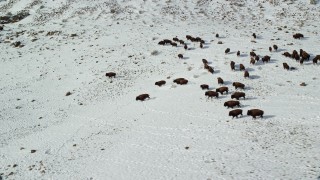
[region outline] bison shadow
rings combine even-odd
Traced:
[[[236,54],[238,52],[234,51],[232,52],[227,53],[229,54]]]
[[[185,60],[190,59],[190,57],[184,57],[181,59]]]
[[[189,50],[195,50],[197,48],[191,47],[189,48],[187,49]]]
[[[214,70],[214,73],[220,73],[222,71],[218,70]]]
[[[249,55],[247,54],[240,54],[239,58],[240,57],[247,57]]]
[[[246,97],[245,101],[246,100],[254,100],[259,98],[256,97]]]
[[[224,85],[229,85],[233,83],[234,82],[228,81],[224,81]]]
[[[274,115],[265,115],[265,117],[264,115],[262,119],[267,119],[274,118],[276,116]]]
[[[251,75],[250,74],[249,79],[259,79],[261,77],[257,75]]]
[[[288,49],[279,48],[281,49],[276,49],[278,50],[274,52],[277,52],[288,51],[286,50]]]
[[[208,49],[209,47],[210,46],[205,46],[201,49]]]
[[[245,68],[248,72],[255,71],[255,69],[248,67],[250,68]]]

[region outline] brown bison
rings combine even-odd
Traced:
[[[173,81],[173,82],[180,85],[184,85],[188,83],[188,80],[183,78],[178,78]]]
[[[245,85],[239,82],[233,82],[233,84],[232,84],[235,88],[236,89],[240,88],[243,89],[245,88]]]
[[[136,97],[136,102],[138,100],[143,101],[147,98],[149,98],[150,100],[150,98],[149,94],[142,94]]]
[[[262,62],[265,63],[269,62],[271,58],[271,57],[267,55],[262,58]]]
[[[232,120],[235,116],[237,119],[239,115],[243,116],[242,111],[241,109],[234,109],[236,110],[232,110],[229,112],[229,116],[232,116]]]
[[[188,48],[188,47],[185,43],[184,48],[186,51]]]
[[[208,61],[206,59],[202,59],[202,61],[204,64],[208,64]]]
[[[244,77],[247,78],[249,78],[249,72],[246,70],[244,73]]]
[[[179,42],[181,45],[185,43],[184,42],[183,40],[179,40]]]
[[[155,85],[159,86],[159,87],[166,84],[166,81],[162,80],[160,81],[155,82]]]
[[[216,92],[220,92],[221,96],[225,91],[227,95],[228,93],[228,87],[219,87],[221,88],[218,88],[217,87]]]
[[[231,95],[231,99],[235,99],[234,98],[238,100],[242,97],[245,99],[245,93],[243,92],[235,92]]]
[[[297,61],[301,60],[300,59],[300,57],[298,53],[294,55],[294,59]]]
[[[297,33],[293,35],[294,40],[295,39],[299,39],[304,37],[304,35],[300,33]]]
[[[299,53],[295,50],[294,49],[291,55],[291,58],[295,58],[295,55]]]
[[[172,42],[170,43],[173,47],[177,47],[177,43]]]
[[[113,72],[109,72],[105,74],[106,76],[110,78],[114,77],[115,79],[116,73]]]
[[[208,96],[208,98],[213,98],[214,97],[218,98],[219,96],[220,95],[216,92],[212,91],[206,91],[205,94],[205,96]]]
[[[259,109],[250,109],[252,110],[248,110],[247,113],[248,116],[252,116],[254,120],[257,116],[261,116],[259,117],[263,118],[264,111],[263,111]]]
[[[283,56],[287,57],[291,57],[291,54],[288,52],[286,52],[282,54]]]
[[[230,52],[230,48],[228,48],[225,50],[225,54],[228,54]]]
[[[320,55],[316,55],[313,60],[313,64],[317,64],[317,61],[320,60]]]
[[[173,82],[178,84],[181,80],[185,80],[185,78],[178,78],[174,80],[173,81]]]
[[[241,71],[245,70],[245,66],[242,64],[240,64],[240,71]]]
[[[260,58],[257,54],[255,57],[256,62],[257,61],[261,60],[260,59]]]
[[[217,38],[219,38],[219,34],[218,33],[214,36]]]
[[[210,66],[208,66],[208,71],[213,74],[214,73],[214,69]]]
[[[236,106],[240,107],[240,102],[238,101],[231,100],[224,103],[224,105],[225,107],[230,108],[231,107],[232,108]]]
[[[256,55],[256,53],[252,51],[251,50],[250,55],[251,57],[255,57]]]
[[[165,42],[164,41],[160,41],[159,43],[158,41],[158,45],[165,45]]]
[[[270,47],[269,46],[269,51],[272,52],[272,48]]]
[[[204,63],[204,69],[207,69],[208,70],[210,66],[208,64]]]
[[[252,35],[255,40],[256,38],[257,37],[255,33],[252,34]]]
[[[2,26],[0,26],[0,31],[2,31],[4,27]]]
[[[163,40],[165,44],[171,44],[172,42],[172,41],[168,39],[165,39]]]
[[[178,41],[180,40],[176,37],[172,39],[174,40],[173,41],[179,42]]]
[[[205,84],[204,84],[200,85],[200,86],[202,90],[206,89],[209,90],[209,85]]]
[[[186,39],[189,40],[193,37],[190,35],[186,35]]]
[[[283,63],[283,68],[287,70],[291,69],[290,68],[288,64],[287,63]]]
[[[230,63],[231,70],[235,70],[235,63],[236,62],[232,61]]]
[[[220,77],[218,77],[217,80],[218,80],[218,84],[224,84],[224,82],[222,78]]]
[[[200,44],[200,48],[203,48],[203,44],[201,42]]]
[[[181,59],[183,59],[183,55],[182,54],[178,54],[178,58]]]
[[[205,41],[203,40],[200,41],[201,44],[205,44]]]
[[[237,56],[240,56],[240,51],[237,51]]]
[[[301,58],[304,60],[309,60],[310,58],[310,56],[307,52],[303,51],[301,55]]]
[[[278,47],[277,45],[273,45],[274,50],[277,51]]]
[[[255,63],[255,59],[251,58],[250,63],[250,64],[254,65]]]

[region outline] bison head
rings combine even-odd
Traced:
[[[252,114],[251,110],[248,110],[247,113],[247,115],[251,115]]]

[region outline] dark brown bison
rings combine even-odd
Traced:
[[[300,57],[298,53],[294,55],[294,59],[297,61],[301,60],[300,59]]]
[[[240,51],[237,51],[237,56],[240,56]]]
[[[249,72],[246,70],[244,73],[244,77],[247,78],[249,78]]]
[[[227,95],[228,93],[228,87],[224,87],[226,86],[218,88],[217,87],[216,92],[218,92],[222,95],[225,91]]]
[[[164,44],[171,44],[172,42],[172,41],[168,39],[167,39],[162,40],[166,43]]]
[[[149,94],[142,94],[136,97],[136,102],[138,100],[143,101],[147,98],[149,98],[150,100],[150,98]]]
[[[165,45],[165,42],[163,41],[158,42],[159,45]]]
[[[256,53],[252,51],[251,50],[250,55],[251,57],[255,57],[256,55]]]
[[[222,78],[220,77],[218,77],[217,80],[218,80],[218,84],[224,84],[224,82]]]
[[[244,112],[240,109],[234,109],[236,110],[232,110],[229,112],[229,116],[232,116],[232,120],[235,116],[237,119],[239,115],[243,116],[242,112]]]
[[[209,90],[209,85],[205,84],[204,84],[200,85],[200,86],[202,90],[206,89]]]
[[[291,55],[291,58],[295,58],[296,55],[298,55],[298,52],[295,50],[294,49]]]
[[[219,96],[219,94],[217,92],[213,91],[206,91],[205,94],[205,96],[208,96],[208,98],[213,98],[214,97],[218,98]]]
[[[278,47],[277,45],[273,45],[274,50],[277,51]]]
[[[183,55],[182,54],[178,54],[178,58],[181,59],[183,59]]]
[[[245,88],[245,85],[239,82],[233,82],[233,84],[232,84],[235,88],[236,89],[240,88],[243,89]]]
[[[189,40],[193,37],[190,35],[186,35],[186,39]]]
[[[272,52],[272,47],[269,47],[269,51]]]
[[[225,54],[228,54],[230,52],[230,48],[228,48],[225,50]]]
[[[183,40],[179,40],[179,42],[181,45],[185,43],[184,42]]]
[[[180,40],[176,37],[172,39],[174,40],[173,41],[179,42],[178,41]]]
[[[282,54],[283,56],[287,57],[291,57],[291,54],[288,52],[286,52]]]
[[[185,43],[184,48],[186,51],[188,48],[188,47]]]
[[[300,62],[300,65],[303,65],[304,61],[302,58],[299,62]]]
[[[218,33],[214,36],[217,38],[219,38],[219,34]]]
[[[256,62],[257,61],[261,60],[260,59],[260,58],[257,54],[255,57]]]
[[[238,100],[242,97],[245,99],[245,93],[243,92],[235,92],[231,95],[231,99],[235,99],[234,98]]]
[[[213,67],[209,66],[208,67],[208,71],[213,74],[214,72],[214,71]]]
[[[200,48],[203,48],[203,44],[201,42],[200,44]]]
[[[195,40],[197,42],[201,42],[203,40],[199,37],[196,37]]]
[[[252,35],[255,40],[256,38],[257,37],[255,33],[252,34]]]
[[[166,81],[162,80],[160,81],[155,82],[155,85],[159,86],[159,87],[166,84]]]
[[[169,43],[174,47],[177,47],[177,43],[171,42],[173,43]]]
[[[208,70],[210,66],[206,63],[204,63],[204,69],[207,69]]]
[[[304,60],[309,60],[310,59],[310,55],[305,51],[303,51],[301,55],[301,58]]]
[[[236,62],[232,61],[230,63],[231,70],[235,70],[235,63]]]
[[[289,70],[290,69],[288,64],[287,63],[283,63],[283,68],[287,70]]]
[[[317,64],[317,61],[320,60],[320,55],[316,55],[313,60],[313,64]]]
[[[2,26],[0,26],[0,31],[2,31],[4,27]]]
[[[295,39],[299,39],[304,37],[304,35],[300,33],[297,33],[293,35],[294,40]]]
[[[269,62],[271,58],[271,57],[267,55],[262,58],[262,62],[265,63]]]
[[[250,64],[254,65],[255,63],[255,59],[251,58],[250,63]]]
[[[247,113],[248,116],[252,116],[254,120],[257,116],[261,116],[259,117],[263,118],[264,111],[263,111],[259,109],[250,109],[252,110],[248,110]]]
[[[230,108],[231,107],[232,108],[236,106],[240,107],[240,102],[238,101],[231,100],[224,103],[224,105],[225,107]]]
[[[245,70],[245,66],[242,64],[240,64],[240,71],[241,71]]]
[[[206,59],[202,59],[202,61],[204,64],[208,64],[208,61]]]
[[[116,73],[113,72],[109,72],[105,74],[106,76],[110,78],[114,77],[115,79]]]
[[[188,80],[183,78],[178,78],[173,81],[173,82],[180,85],[184,85],[188,83]]]

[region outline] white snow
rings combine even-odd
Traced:
[[[312,64],[312,59],[320,53],[319,45],[320,7],[303,0],[278,1],[276,5],[264,0],[247,1],[241,0],[224,0],[210,1],[204,0],[164,1],[146,0],[142,1],[116,0],[52,0],[48,1],[28,0],[0,1],[0,16],[25,10],[30,10],[30,16],[16,23],[4,25],[4,30],[0,32],[0,73],[1,77],[0,98],[2,105],[0,109],[0,179],[207,179],[320,179],[320,142],[319,138],[320,114],[319,108],[320,100],[320,66]],[[233,119],[227,115],[231,109],[223,106],[235,90],[231,82],[244,82],[246,96],[246,100],[240,100],[244,116]],[[209,100],[199,85],[206,83],[214,90],[219,87],[217,77],[223,78],[230,93]],[[302,65],[294,60],[284,57],[282,53],[302,49],[310,53],[311,59]],[[182,45],[175,47],[157,45],[161,39],[171,39],[176,36],[188,43],[190,50],[184,50]],[[264,64],[260,61],[251,66],[249,53],[253,48],[259,56],[271,55],[271,62]],[[261,108],[265,113],[263,118],[254,119],[246,115],[248,109]],[[205,48],[200,49],[199,44],[186,40],[185,35],[200,37],[206,41]],[[207,59],[215,71],[212,75],[203,69],[202,58]],[[252,77],[246,80],[238,69],[240,62],[244,65]],[[190,81],[182,86],[173,83],[174,78],[184,77]],[[136,96],[147,92],[151,98],[141,102],[135,100]],[[282,66],[283,61],[298,69],[286,72]],[[108,79],[104,73],[112,71],[118,73],[115,79]],[[25,47],[15,48],[9,44],[20,40]],[[269,52],[268,47],[274,44],[279,46],[278,52]],[[305,35],[304,39],[293,39],[292,35],[299,32]],[[153,85],[158,80],[165,80],[166,84],[161,87]],[[230,71],[230,61],[236,62],[236,71]],[[224,54],[225,48],[230,48],[232,53]],[[178,53],[184,54],[185,59],[178,59]],[[252,33],[256,33],[258,38],[253,40]],[[160,53],[156,55],[150,54],[155,50]],[[46,34],[57,30],[55,35]],[[71,92],[71,96],[65,96],[66,92]],[[238,49],[242,55],[236,56]],[[299,86],[304,81],[307,86]],[[219,32],[220,38],[214,36]]]

